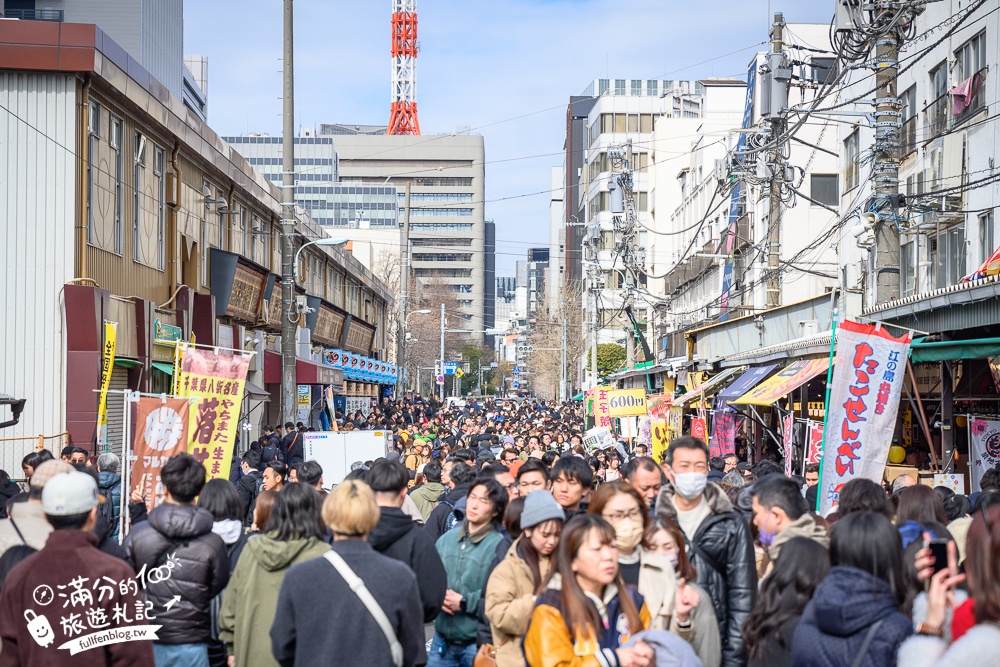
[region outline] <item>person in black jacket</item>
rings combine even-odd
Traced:
[[[709,593],[719,622],[723,656],[722,667],[743,667],[747,659],[741,631],[755,600],[757,581],[753,544],[748,522],[737,512],[722,490],[717,485],[708,483],[709,451],[705,442],[687,435],[673,440],[665,453],[664,466],[669,483],[663,486],[656,504],[657,514],[679,526],[684,536],[687,556],[697,572],[697,583]]]
[[[407,564],[416,575],[424,613],[423,617],[424,623],[432,622],[441,610],[447,588],[447,576],[433,539],[400,509],[405,498],[409,476],[405,467],[397,461],[384,459],[376,461],[365,477],[375,494],[375,499],[380,509],[380,521],[368,535],[369,544],[378,552]]]
[[[446,464],[450,464],[448,475],[450,490],[444,494],[438,504],[432,511],[423,529],[434,542],[454,526],[455,520],[449,521],[449,517],[455,509],[460,506],[464,513],[464,503],[460,503],[467,496],[469,488],[476,478],[476,470],[463,462],[455,461],[446,461]]]
[[[286,422],[285,427],[287,432],[281,442],[281,451],[284,458],[284,462],[288,467],[303,462],[304,458],[303,439],[303,435],[301,431],[296,429],[294,424],[290,422]]]
[[[262,475],[259,469],[261,460],[260,451],[250,450],[243,455],[241,464],[243,471],[243,475],[240,479],[237,490],[243,513],[243,522],[245,527],[250,527],[253,522],[253,510],[257,495],[262,489]]]
[[[124,557],[136,572],[160,567],[170,560],[176,563],[167,579],[155,583],[151,577],[147,582],[143,597],[156,611],[156,624],[161,626],[154,649],[157,665],[205,665],[208,659],[207,644],[211,637],[210,607],[211,599],[224,589],[229,579],[229,556],[222,538],[213,533],[213,514],[192,504],[206,483],[206,471],[203,465],[189,454],[179,454],[169,459],[161,470],[161,480],[165,487],[165,502],[148,514],[148,520],[134,527],[124,543]]]

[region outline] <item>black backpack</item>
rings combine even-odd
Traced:
[[[264,466],[273,461],[284,463],[284,456],[279,447],[272,444],[268,444],[263,447],[261,451],[261,465]]]
[[[114,516],[114,508],[111,501],[110,492],[104,502],[98,505],[99,513],[106,519],[109,529],[109,534],[115,534],[115,529],[118,523]]]
[[[251,526],[253,522],[253,514],[257,498],[264,489],[264,483],[261,473],[257,470],[253,470],[245,477],[249,477],[254,481],[253,492],[248,508],[247,515],[244,521],[244,526]]]

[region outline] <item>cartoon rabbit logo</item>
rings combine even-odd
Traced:
[[[37,644],[43,647],[49,646],[54,640],[54,632],[46,617],[37,615],[33,610],[28,609],[24,611],[24,617],[28,623],[27,627],[30,634]]]

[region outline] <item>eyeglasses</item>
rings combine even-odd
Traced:
[[[603,514],[604,518],[613,523],[628,519],[637,519],[642,517],[642,510],[639,508],[635,508],[627,512],[616,512],[607,514]]]

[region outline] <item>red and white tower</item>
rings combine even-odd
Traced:
[[[387,135],[420,135],[416,98],[416,60],[418,52],[416,0],[393,0],[392,31],[392,47],[391,51],[393,60],[391,112],[387,130]]]

